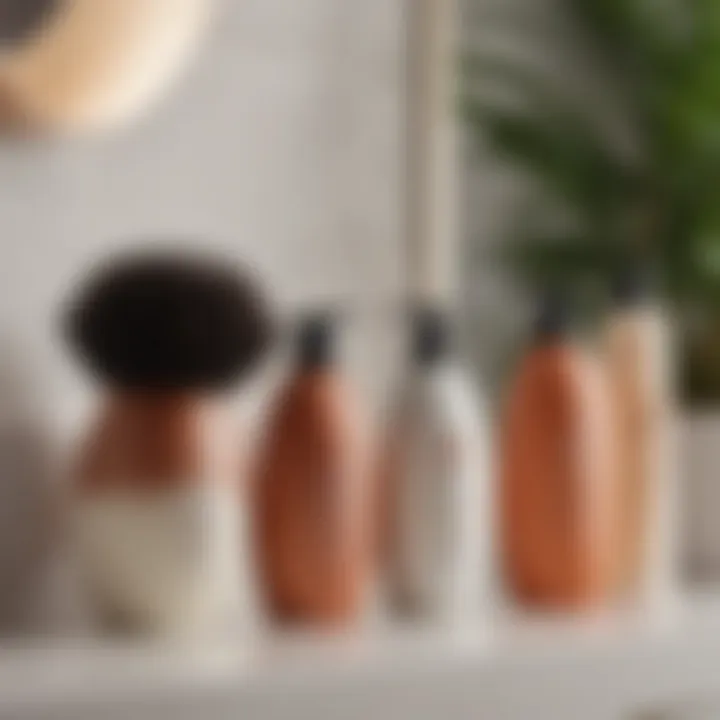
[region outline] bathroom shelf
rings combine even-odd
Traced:
[[[720,594],[697,593],[679,602],[673,610],[646,613],[625,611],[583,620],[544,620],[505,613],[486,628],[469,626],[455,630],[422,630],[373,626],[355,638],[245,638],[209,649],[187,645],[145,647],[61,641],[41,647],[6,648],[0,652],[0,718],[88,720],[98,718],[148,720],[171,718],[274,720],[301,718],[316,720],[484,720],[584,720],[656,717],[654,713],[715,699],[720,705]]]

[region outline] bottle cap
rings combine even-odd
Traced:
[[[316,369],[328,366],[334,362],[335,354],[336,317],[331,311],[317,311],[308,314],[299,321],[297,333],[297,351],[299,363],[304,369]]]
[[[653,274],[647,266],[637,265],[628,265],[619,272],[614,279],[612,289],[612,299],[617,306],[624,307],[636,305],[640,303],[653,295],[655,287]]]
[[[541,299],[536,314],[534,326],[534,333],[536,341],[541,343],[558,340],[566,336],[570,330],[571,322],[570,310],[566,301],[559,293],[553,292],[544,295]]]
[[[452,340],[452,328],[448,317],[440,308],[429,306],[415,308],[413,319],[412,348],[412,358],[417,364],[425,366],[433,364],[450,355]]]

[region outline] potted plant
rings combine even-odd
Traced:
[[[647,3],[643,0],[561,0],[564,22],[592,59],[595,86],[606,88],[603,102],[592,104],[584,92],[567,84],[569,64],[558,75],[528,59],[528,47],[543,39],[538,25],[511,19],[509,25],[523,49],[523,58],[497,49],[497,43],[477,44],[463,56],[463,112],[470,134],[495,155],[530,176],[498,254],[522,287],[553,285],[572,295],[592,323],[602,306],[603,294],[620,268],[639,261],[653,268],[666,303],[676,317],[679,339],[679,393],[684,407],[681,447],[687,511],[693,533],[687,537],[690,562],[720,570],[720,537],[714,515],[720,502],[720,488],[713,475],[720,462],[720,280],[720,1]],[[499,30],[496,17],[484,25]]]

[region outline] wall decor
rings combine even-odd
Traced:
[[[0,0],[0,122],[6,131],[55,132],[83,132],[110,129],[135,118],[160,98],[169,89],[193,56],[210,21],[212,0]]]

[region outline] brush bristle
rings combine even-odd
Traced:
[[[137,255],[122,259],[96,272],[68,312],[66,329],[70,343],[94,373],[103,381],[127,389],[150,390],[209,389],[227,387],[242,379],[262,356],[270,341],[273,323],[260,284],[249,271],[219,258],[197,257],[184,254]]]

